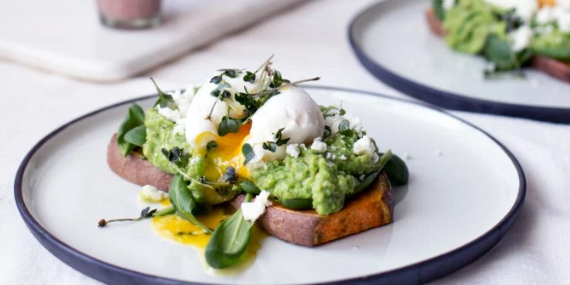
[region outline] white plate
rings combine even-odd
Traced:
[[[448,47],[442,39],[429,31],[425,16],[425,10],[431,6],[431,1],[419,0],[390,0],[373,5],[366,9],[354,19],[349,29],[349,36],[353,49],[361,62],[371,73],[389,85],[409,95],[442,107],[460,110],[523,117],[548,121],[570,123],[570,83],[563,82],[531,68],[525,69],[526,79],[514,78],[483,79],[483,72],[486,62],[480,57],[467,55],[455,52]]]
[[[92,277],[110,284],[185,284],[189,283],[242,284],[300,284],[333,282],[342,283],[377,284],[381,282],[414,283],[425,282],[449,273],[467,264],[490,249],[508,230],[524,200],[525,184],[523,172],[516,160],[501,144],[479,129],[437,109],[417,104],[363,92],[341,89],[308,87],[309,92],[319,104],[343,103],[344,108],[360,117],[369,135],[377,140],[380,149],[390,149],[405,158],[407,152],[412,158],[407,161],[411,174],[408,187],[396,188],[395,223],[314,248],[307,248],[286,243],[272,237],[264,239],[254,264],[240,275],[229,277],[208,275],[195,249],[164,240],[154,234],[148,220],[101,229],[96,226],[98,220],[104,217],[128,217],[139,212],[141,206],[136,198],[140,188],[116,176],[106,165],[107,143],[123,118],[130,102],[123,102],[88,114],[63,126],[39,142],[23,161],[16,178],[15,195],[20,213],[31,231],[46,248],[67,264]],[[146,108],[156,100],[153,96],[135,100]]]

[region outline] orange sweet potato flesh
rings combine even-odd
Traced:
[[[287,242],[305,246],[315,246],[373,228],[388,224],[392,221],[394,203],[393,202],[393,192],[386,174],[382,172],[374,183],[366,191],[347,201],[341,211],[325,216],[318,215],[314,210],[299,211],[286,208],[275,202],[272,206],[266,209],[266,213],[258,219],[257,224],[268,233]],[[237,209],[243,201],[243,195],[240,195],[230,202],[233,207]]]
[[[393,198],[393,192],[386,174],[382,172],[371,186],[362,193],[348,200],[341,211],[322,217],[312,210],[301,211],[288,209],[275,202],[272,206],[268,207],[265,213],[258,219],[257,224],[268,233],[284,241],[305,246],[314,246],[335,240],[373,228],[388,224],[392,221],[394,205]],[[108,145],[107,162],[111,169],[119,176],[138,185],[152,185],[162,190],[168,190],[173,175],[164,173],[136,154],[130,154],[126,157],[122,156],[116,143],[116,135],[114,135]],[[236,209],[242,204],[244,196],[240,195],[229,203]]]

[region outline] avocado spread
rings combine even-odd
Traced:
[[[299,151],[297,156],[288,155],[282,160],[267,161],[262,167],[251,167],[249,171],[249,180],[259,188],[270,192],[277,201],[296,199],[309,201],[318,214],[325,215],[339,211],[343,207],[346,197],[351,195],[364,178],[380,168],[379,152],[374,144],[375,153],[355,154],[353,150],[355,143],[367,133],[348,127],[348,121],[344,121],[347,126],[340,126],[334,134],[328,126],[322,139],[327,146],[327,152],[318,152],[304,145],[298,145]],[[229,201],[239,193],[239,183],[230,184],[223,181],[206,182],[204,172],[208,162],[207,153],[196,152],[191,149],[184,136],[173,132],[175,124],[152,108],[147,111],[144,124],[147,128],[146,141],[143,146],[143,154],[149,162],[161,170],[173,174],[182,174],[186,180],[191,182],[188,187],[197,203],[212,205]],[[345,111],[336,107],[322,107],[323,117],[337,116]]]

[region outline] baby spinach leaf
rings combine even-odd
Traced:
[[[196,208],[196,203],[187,187],[187,183],[183,180],[182,176],[178,174],[174,176],[169,188],[169,196],[171,203],[179,216],[188,221],[203,229],[206,233],[210,234],[213,232],[194,217],[193,213]]]
[[[124,137],[125,141],[126,141],[137,146],[142,147],[146,141],[146,127],[144,124],[136,127],[130,130],[126,133]]]
[[[205,257],[209,266],[215,268],[226,268],[238,263],[245,253],[250,241],[254,222],[245,220],[241,208],[240,208],[229,218],[221,223],[214,232],[205,250]],[[247,194],[243,202],[250,202],[252,196],[251,194]]]
[[[125,139],[126,134],[130,131],[140,126],[144,126],[144,121],[145,117],[144,112],[140,106],[135,103],[133,103],[129,108],[126,116],[120,126],[117,132],[117,144],[122,155],[127,156],[137,145],[130,142]]]
[[[154,106],[159,106],[162,108],[170,107],[168,108],[174,108],[176,104],[175,103],[171,95],[169,95],[163,92],[158,86],[154,79],[152,77],[150,78],[154,85],[156,89],[159,96],[159,99],[155,102]]]
[[[236,119],[233,119],[227,116],[224,116],[221,121],[218,128],[218,135],[220,136],[224,136],[230,133],[238,133],[241,125],[241,121]]]
[[[252,194],[254,195],[258,195],[261,191],[254,183],[248,180],[245,180],[240,183],[240,185],[241,189],[246,193]]]
[[[445,14],[445,10],[443,6],[443,4],[444,0],[433,0],[432,2],[432,6],[435,14],[437,18],[441,21],[443,21]]]

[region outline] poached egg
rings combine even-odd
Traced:
[[[197,91],[188,107],[185,119],[185,137],[191,148],[196,152],[205,154],[206,159],[204,174],[209,181],[221,181],[228,167],[233,167],[239,177],[249,178],[249,167],[258,167],[266,162],[285,158],[287,144],[311,143],[314,139],[323,135],[325,126],[324,119],[319,107],[305,90],[294,85],[281,87],[278,94],[273,96],[262,105],[251,118],[250,122],[242,125],[237,133],[231,133],[221,136],[217,133],[224,116],[234,119],[243,119],[246,115],[244,108],[235,98],[237,93],[248,91],[252,94],[260,89],[259,77],[252,83],[243,80],[244,72],[241,72],[234,78],[222,74],[222,80],[230,86],[223,89],[230,93],[229,97],[222,100],[210,94],[220,86],[215,83],[206,83]],[[274,142],[276,133],[281,130],[282,138],[290,140],[285,144],[277,147],[275,152],[263,149],[263,142]],[[254,158],[245,166],[245,158],[242,152],[242,146],[247,143],[251,145],[255,154]],[[209,142],[215,142],[216,147],[208,150]]]

